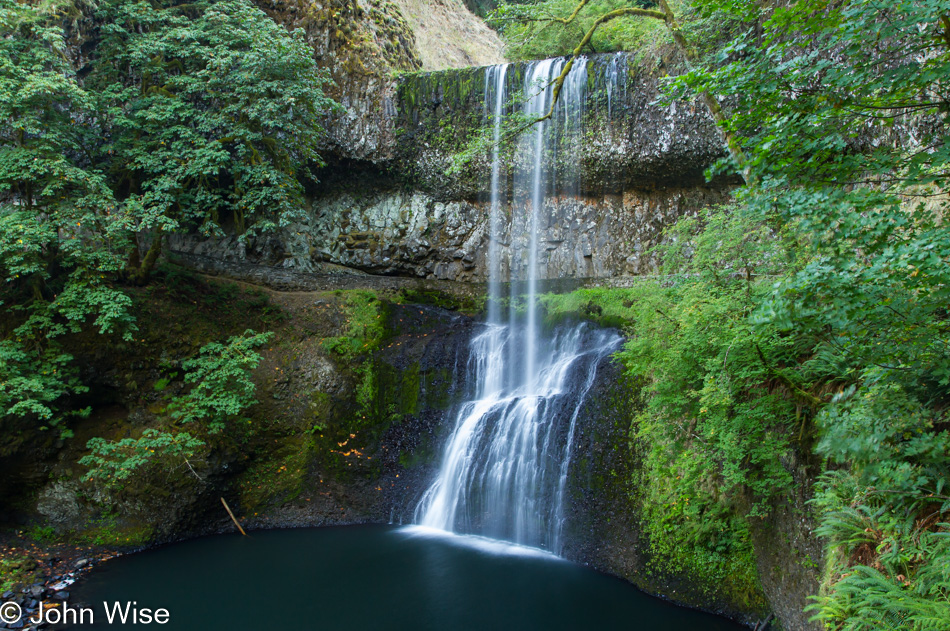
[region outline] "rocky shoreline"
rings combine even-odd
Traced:
[[[46,621],[39,624],[29,624],[28,619],[34,617],[41,606],[47,608],[61,607],[70,602],[72,586],[100,564],[123,554],[144,549],[140,548],[125,551],[103,546],[85,546],[65,544],[39,545],[15,536],[7,535],[0,539],[0,547],[3,557],[13,556],[29,560],[34,566],[33,570],[23,569],[27,572],[33,571],[33,577],[25,583],[18,584],[0,594],[0,604],[15,603],[23,615],[18,621],[8,622],[7,610],[0,609],[0,629],[22,629],[32,631],[53,627]]]

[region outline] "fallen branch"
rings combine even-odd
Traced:
[[[195,477],[201,482],[203,482],[203,480],[196,472],[187,458],[185,458],[184,461],[188,468]]]
[[[248,536],[234,515],[227,503],[223,497],[220,498],[222,504],[226,510],[232,520],[240,532],[244,536]]]

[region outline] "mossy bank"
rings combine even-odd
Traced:
[[[458,299],[433,292],[364,289],[296,292],[276,292],[233,282],[212,280],[169,265],[155,284],[132,291],[139,317],[135,343],[82,336],[70,350],[81,361],[90,392],[74,401],[75,407],[92,407],[92,413],[71,423],[66,434],[49,432],[6,441],[4,447],[1,521],[11,542],[91,544],[127,549],[234,527],[218,501],[223,496],[247,527],[389,521],[406,516],[421,489],[442,415],[460,396],[456,357],[465,352],[473,321],[469,315],[428,304],[410,304],[407,298],[457,307]],[[168,423],[165,407],[186,388],[181,365],[204,345],[250,328],[275,334],[260,351],[262,360],[253,374],[257,403],[249,409],[243,422],[211,440],[197,458],[154,469],[145,467],[119,486],[86,480],[87,468],[79,464],[91,436],[119,440]]]

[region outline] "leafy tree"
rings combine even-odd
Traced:
[[[321,136],[321,118],[335,106],[321,91],[329,76],[315,67],[311,51],[300,32],[290,34],[246,0],[204,1],[183,4],[168,1],[112,0],[102,4],[96,17],[103,22],[96,57],[86,84],[100,96],[100,124],[108,140],[100,149],[104,154],[104,167],[129,206],[136,208],[137,232],[151,232],[152,247],[136,274],[147,275],[157,256],[164,233],[180,229],[219,234],[223,223],[231,223],[239,234],[264,231],[299,218],[303,204],[301,175],[311,175],[309,168],[322,164],[316,149]]]
[[[105,177],[82,160],[87,148],[83,125],[92,112],[93,97],[80,86],[66,58],[66,47],[56,5],[31,6],[11,0],[1,0],[0,5],[0,28],[11,35],[0,38],[0,173],[0,270],[5,280],[0,290],[0,306],[7,313],[0,330],[0,416],[37,417],[47,424],[56,424],[63,418],[55,403],[66,393],[82,391],[69,357],[57,342],[63,335],[77,332],[88,319],[102,332],[131,329],[130,299],[113,285],[114,276],[124,267],[124,255],[130,243],[128,216],[114,197]]]
[[[219,434],[243,420],[242,413],[255,402],[255,386],[249,374],[259,365],[261,358],[256,350],[273,335],[246,330],[242,335],[232,337],[225,343],[213,342],[202,347],[196,356],[182,364],[186,372],[184,380],[189,387],[186,393],[173,399],[166,407],[165,428],[146,428],[138,438],[128,438],[112,441],[97,437],[89,440],[87,446],[92,451],[78,462],[89,467],[86,479],[118,487],[130,478],[158,462],[170,467],[174,464],[192,466],[190,460],[200,453],[208,451],[207,438]],[[197,425],[191,432],[183,431],[180,426]]]
[[[532,59],[570,54],[598,17],[607,13],[631,6],[644,9],[655,9],[656,2],[645,0],[641,2],[626,2],[622,0],[593,0],[580,7],[574,20],[567,25],[561,21],[572,14],[578,6],[577,0],[538,0],[518,2],[502,2],[488,16],[489,23],[497,28],[505,41],[509,58]],[[626,17],[606,24],[596,30],[589,41],[585,43],[583,53],[593,53],[648,48],[659,38],[662,42],[663,24]]]
[[[62,340],[91,326],[103,334],[118,333],[130,341],[135,328],[125,282],[146,282],[167,232],[199,230],[211,234],[232,225],[240,233],[265,231],[293,220],[302,207],[302,177],[321,162],[316,150],[321,134],[321,117],[334,106],[321,90],[328,78],[317,69],[301,33],[288,33],[247,0],[185,2],[109,0],[93,6],[62,0],[35,3],[0,0],[0,251],[0,310],[0,419],[40,420],[43,427],[55,426],[70,414],[67,396],[85,391]],[[66,42],[79,23],[98,28],[91,60],[79,79]],[[144,259],[139,259],[139,236],[152,243]]]

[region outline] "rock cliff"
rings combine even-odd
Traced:
[[[393,98],[386,96],[370,113],[347,129],[377,128],[376,136],[363,135],[330,156],[335,158],[313,187],[307,219],[276,234],[247,242],[236,235],[210,241],[178,236],[170,241],[172,251],[217,259],[312,271],[329,262],[373,273],[461,281],[485,281],[487,272],[489,158],[486,151],[470,153],[468,162],[458,168],[457,157],[485,127],[485,67],[409,74],[397,78]],[[648,251],[659,242],[663,228],[678,218],[726,199],[730,182],[707,183],[702,172],[722,155],[721,143],[709,117],[701,107],[677,103],[658,105],[661,68],[645,68],[627,55],[598,55],[586,60],[588,76],[584,123],[579,135],[565,135],[562,142],[580,145],[580,189],[550,199],[552,221],[542,229],[541,275],[546,278],[605,278],[648,273],[655,268]],[[528,157],[513,145],[504,150],[502,180],[511,192],[514,172]],[[502,268],[511,262],[508,246],[517,233],[510,216],[503,219]],[[522,84],[528,63],[511,64],[507,74],[512,94]]]
[[[302,30],[318,65],[330,73],[334,83],[327,92],[343,106],[343,111],[328,119],[325,151],[335,158],[366,160],[376,162],[391,158],[393,145],[393,99],[396,89],[395,77],[399,73],[497,63],[501,61],[502,44],[497,35],[457,0],[438,0],[434,2],[373,0],[255,0],[256,4],[276,21],[293,30]]]

